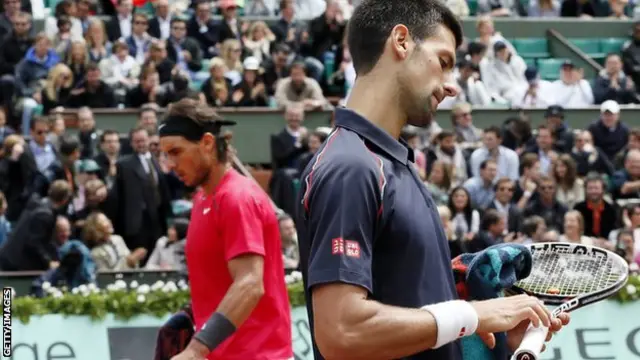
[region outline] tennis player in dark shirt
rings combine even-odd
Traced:
[[[496,343],[493,333],[507,332],[510,348],[516,348],[529,324],[550,326],[553,333],[569,321],[568,314],[552,321],[548,311],[538,299],[526,295],[472,303],[458,300],[454,284],[447,241],[434,202],[413,168],[413,153],[399,137],[405,124],[429,127],[438,104],[447,96],[456,96],[455,86],[446,83],[455,64],[455,51],[462,41],[462,27],[449,9],[438,0],[364,0],[353,12],[348,31],[348,44],[358,76],[345,109],[337,109],[335,116],[335,128],[303,173],[298,217],[301,262],[316,359],[400,359],[457,360],[463,358],[458,339],[476,333],[491,347]]]

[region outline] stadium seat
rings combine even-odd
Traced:
[[[209,70],[209,66],[211,61],[211,59],[202,59],[201,63],[202,65],[201,71],[206,72],[210,71]]]
[[[513,39],[512,43],[520,56],[524,58],[549,58],[550,54],[548,50],[548,44],[547,39],[543,38],[519,38],[517,39]]]
[[[530,67],[535,67],[537,66],[535,58],[524,58],[524,60],[527,66]]]
[[[621,52],[622,47],[624,44],[628,39],[624,38],[606,38],[600,40],[600,46],[602,53],[606,54],[611,53],[617,53]]]
[[[557,58],[552,58],[550,59],[539,59],[537,63],[540,77],[545,80],[551,80],[549,81],[557,80],[559,77],[560,69],[563,63],[567,59]]]
[[[469,9],[469,15],[471,16],[475,16],[477,12],[478,6],[478,1],[476,0],[468,0],[467,2]]]
[[[601,59],[605,57],[605,55],[602,50],[600,44],[600,39],[594,38],[586,38],[584,39],[570,39],[569,41],[580,50],[589,56],[596,60]]]

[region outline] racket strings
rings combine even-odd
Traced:
[[[558,249],[553,252],[537,251],[533,252],[533,267],[530,276],[518,283],[518,287],[533,293],[546,294],[571,297],[581,294],[591,293],[608,287],[616,283],[620,276],[619,269],[615,269],[612,262],[605,256],[598,254],[575,254],[568,251],[570,249]]]

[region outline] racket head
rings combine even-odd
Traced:
[[[553,243],[535,243],[527,245],[532,255],[532,269],[528,277],[520,280],[513,286],[512,291],[519,293],[525,293],[543,300],[547,305],[558,305],[566,303],[575,298],[583,299],[584,304],[605,298],[615,293],[626,284],[629,274],[628,265],[624,259],[615,253],[598,247],[580,244],[555,242]]]

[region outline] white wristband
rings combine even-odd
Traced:
[[[530,198],[532,194],[532,192],[530,191],[526,191],[523,193],[523,197],[528,198]]]
[[[436,320],[437,328],[437,341],[433,348],[435,349],[466,336],[472,335],[476,330],[478,326],[478,317],[477,313],[471,304],[465,301],[459,300],[455,300],[424,306],[422,309],[430,312]]]

